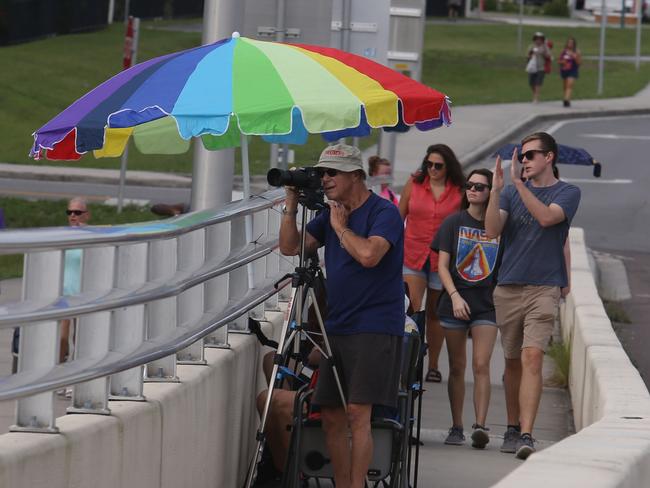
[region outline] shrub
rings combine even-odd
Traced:
[[[569,17],[569,9],[567,4],[565,0],[552,0],[552,1],[545,3],[543,7],[543,14],[548,16],[563,17]]]

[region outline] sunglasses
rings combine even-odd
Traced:
[[[335,177],[339,172],[338,170],[331,168],[317,168],[316,170],[319,177],[322,178],[326,175],[330,177]]]
[[[444,163],[437,162],[433,163],[433,162],[428,161],[426,162],[428,169],[434,168],[437,171],[442,171],[440,170],[444,169],[445,165]]]
[[[527,160],[531,161],[534,157],[536,152],[537,153],[541,153],[546,154],[550,151],[532,149],[518,155],[518,159],[520,163],[523,162],[524,156]]]
[[[70,216],[72,215],[79,216],[87,212],[88,211],[80,210],[73,210],[67,209],[66,212],[67,215]]]
[[[476,182],[467,182],[465,185],[465,189],[468,190],[474,190],[478,192],[481,192],[487,189],[491,187],[487,184],[480,183]]]

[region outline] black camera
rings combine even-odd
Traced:
[[[270,185],[275,187],[288,186],[292,186],[299,190],[303,189],[308,190],[318,190],[321,186],[321,179],[315,167],[301,167],[290,171],[277,168],[270,169],[267,174],[267,180]]]
[[[274,168],[270,169],[267,174],[267,180],[270,185],[275,187],[290,186],[294,187],[297,191],[299,196],[298,201],[307,208],[313,210],[320,210],[328,208],[324,201],[324,192],[319,172],[315,167],[300,167],[290,171]]]

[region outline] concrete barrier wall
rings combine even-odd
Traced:
[[[72,414],[57,419],[61,434],[9,433],[0,436],[0,488],[208,488],[240,486],[244,483],[248,464],[254,448],[257,417],[255,398],[263,383],[260,373],[261,346],[253,335],[230,334],[231,349],[206,349],[207,366],[181,365],[177,368],[181,383],[146,383],[144,390],[147,402],[110,402],[111,416]],[[278,324],[283,316],[279,313],[268,313],[267,318]]]
[[[589,262],[582,229],[573,228],[570,235],[572,259],[572,292],[561,309],[562,335],[571,348],[571,359],[569,385],[577,433],[534,455],[495,486],[500,488],[525,486],[531,488],[591,486],[591,488],[638,487],[650,486],[650,395],[638,372],[631,363],[614,332],[598,294]]]

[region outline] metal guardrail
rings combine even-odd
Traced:
[[[245,201],[233,202],[219,209],[196,212],[161,221],[118,226],[89,226],[77,229],[65,228],[32,229],[0,232],[0,254],[25,253],[22,301],[0,307],[0,328],[21,326],[18,373],[0,379],[0,400],[18,399],[15,431],[57,432],[54,416],[54,390],[74,384],[70,412],[110,414],[109,399],[143,400],[143,381],[177,381],[176,364],[205,364],[203,347],[228,347],[228,330],[247,330],[247,313],[261,319],[265,309],[277,309],[277,290],[274,283],[294,266],[275,251],[280,222],[279,204],[284,200],[284,190],[272,190]],[[82,249],[81,293],[64,297],[62,290],[65,249]],[[60,338],[59,323],[61,319],[74,319],[76,323],[74,356],[71,360],[57,365]],[[246,242],[245,221],[253,230],[254,242]]]
[[[247,331],[247,314],[262,319],[265,309],[278,309],[277,280],[293,269],[294,262],[276,252],[280,220],[279,206],[284,200],[284,190],[277,189],[214,209],[190,213],[166,220],[115,226],[89,226],[78,228],[52,228],[6,231],[0,232],[0,254],[25,253],[22,301],[0,306],[0,328],[21,327],[18,373],[0,379],[0,400],[17,399],[16,422],[11,431],[57,432],[54,414],[54,390],[73,385],[71,413],[110,414],[109,399],[143,401],[143,383],[149,381],[177,381],[176,364],[205,364],[204,347],[228,347],[228,331]],[[66,249],[82,249],[81,290],[77,295],[65,296],[62,289]],[[59,320],[74,319],[76,327],[72,360],[58,364],[60,333]],[[381,183],[390,183],[392,177],[369,178],[368,184],[378,192]]]

